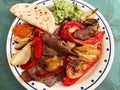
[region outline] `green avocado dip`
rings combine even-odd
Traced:
[[[61,24],[65,19],[70,18],[72,20],[79,20],[82,13],[82,11],[80,7],[81,6],[76,5],[78,4],[73,4],[71,3],[67,0],[54,0],[54,6],[49,8],[52,12],[54,16],[55,20],[56,25],[57,24]]]

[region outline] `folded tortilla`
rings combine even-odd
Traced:
[[[46,7],[32,4],[24,3],[21,3],[13,5],[10,9],[11,14],[12,13],[23,21],[35,26],[41,28],[46,31],[52,34],[54,32],[55,28],[55,20],[53,15],[51,11],[47,8]]]

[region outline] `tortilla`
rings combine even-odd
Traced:
[[[54,32],[55,28],[55,20],[53,15],[51,11],[47,8],[46,7],[32,4],[24,3],[21,3],[13,5],[10,9],[11,14],[12,13],[23,21],[28,23],[39,28],[41,28],[46,31],[52,34]]]

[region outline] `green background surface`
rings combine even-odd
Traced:
[[[120,90],[120,0],[83,0],[91,4],[95,7],[99,9],[99,10],[104,16],[108,22],[112,30],[115,42],[115,47],[116,47],[115,51],[115,55],[114,59],[113,64],[109,73],[105,79],[96,89],[97,90]],[[37,0],[0,0],[0,90],[25,90],[25,89],[15,78],[10,69],[8,65],[6,54],[6,41],[8,32],[11,25],[11,24],[15,18],[9,11],[9,9],[13,4],[22,2],[31,3]]]

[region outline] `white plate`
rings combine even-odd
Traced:
[[[38,82],[32,81],[28,83],[26,83],[20,78],[22,70],[18,67],[20,66],[12,66],[10,65],[10,61],[12,56],[15,52],[14,45],[12,30],[13,26],[17,23],[21,23],[22,21],[20,19],[16,18],[11,27],[8,34],[6,49],[7,53],[8,62],[11,69],[13,73],[17,79],[26,89],[31,90],[62,90],[81,90],[92,90],[96,88],[104,79],[108,73],[112,64],[114,55],[114,41],[112,33],[110,28],[107,22],[100,12],[97,12],[95,16],[96,19],[98,20],[101,27],[101,30],[105,30],[105,35],[102,41],[102,47],[103,45],[102,53],[101,57],[98,63],[85,75],[76,83],[73,85],[68,87],[64,86],[63,86],[61,82],[60,83],[56,83],[54,86],[50,87],[50,88],[43,84]],[[71,3],[77,4],[80,5],[80,6],[83,11],[88,11],[95,8],[89,4],[81,0],[71,0]],[[40,0],[35,2],[32,4],[43,5],[53,5],[53,1],[51,0]]]

